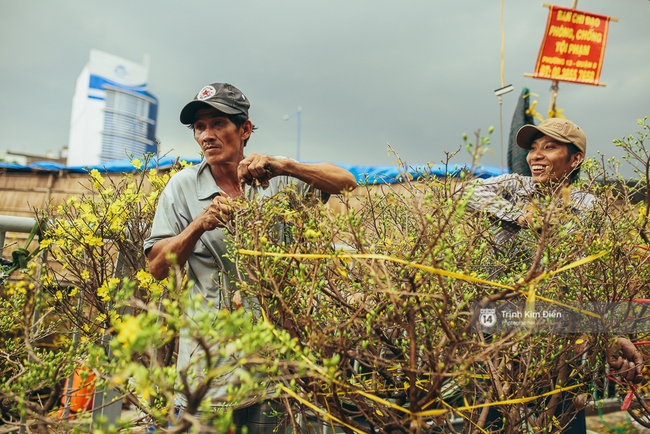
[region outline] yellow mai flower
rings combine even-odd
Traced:
[[[104,180],[104,179],[101,175],[97,169],[92,169],[90,173],[90,176],[93,182],[93,187],[97,189],[98,189],[103,186]]]
[[[140,325],[136,317],[130,316],[119,325],[119,332],[116,338],[124,347],[128,344],[132,344],[136,339],[138,334],[141,330]]]
[[[114,215],[121,215],[125,210],[125,203],[121,200],[115,200],[109,207],[108,212],[109,214]]]
[[[53,276],[51,274],[47,273],[43,273],[41,276],[41,282],[43,286],[47,286],[51,284],[53,280]]]
[[[155,190],[151,192],[147,199],[147,201],[153,203],[157,200],[160,193],[159,191]]]
[[[114,310],[111,310],[109,313],[111,323],[116,326],[122,323],[122,319],[121,315]]]
[[[110,301],[110,296],[108,288],[105,283],[97,289],[97,295],[99,299],[106,302]]]
[[[97,217],[94,213],[90,212],[88,212],[80,215],[80,219],[75,220],[79,222],[78,226],[92,226],[97,225],[99,221]]]
[[[121,233],[124,229],[124,223],[120,217],[119,219],[116,215],[111,219],[110,226],[110,230],[114,233]]]
[[[40,244],[40,248],[43,250],[48,249],[49,247],[53,242],[53,240],[48,238],[41,240]]]
[[[304,232],[304,236],[307,238],[315,240],[316,239],[320,238],[322,234],[321,231],[316,231],[312,229],[308,229]]]
[[[84,243],[90,246],[103,246],[104,244],[102,239],[91,234],[86,234],[88,235],[84,235],[83,240]]]
[[[151,294],[156,297],[160,296],[163,293],[165,286],[154,281],[150,286],[149,288],[148,288]]]
[[[56,226],[53,231],[53,232],[55,236],[60,237],[64,235],[66,235],[66,231],[63,227],[59,226]]]
[[[54,338],[54,344],[61,347],[71,344],[71,339],[64,335],[55,335]]]
[[[16,293],[23,295],[27,294],[27,285],[25,281],[23,279],[15,284],[14,289]]]
[[[84,258],[84,255],[85,251],[84,246],[78,246],[74,248],[73,248],[71,253],[74,258],[80,259]],[[69,248],[69,242],[67,246],[64,246]]]
[[[153,278],[150,273],[142,269],[137,272],[135,276],[139,283],[140,287],[145,288],[149,288],[149,287],[153,281]]]
[[[147,401],[153,395],[157,395],[154,389],[150,386],[147,386],[143,388],[141,392],[142,400]]]
[[[90,277],[88,270],[82,270],[81,274],[80,272],[80,277],[85,281],[89,281]]]
[[[138,170],[142,169],[143,163],[140,159],[136,158],[136,159],[131,160],[131,163],[134,168]]]

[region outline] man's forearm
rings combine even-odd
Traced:
[[[283,175],[291,176],[299,179],[311,185],[315,188],[325,193],[332,194],[337,194],[354,189],[357,185],[355,177],[348,171],[334,164],[328,163],[301,163],[289,160],[283,163]]]
[[[166,278],[172,265],[175,263],[180,266],[183,266],[189,257],[201,236],[206,231],[198,224],[192,221],[180,234],[173,237],[160,240],[155,243],[147,255],[149,264],[148,267],[150,274],[155,278],[160,280]],[[174,258],[170,258],[172,254]]]

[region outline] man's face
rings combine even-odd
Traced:
[[[527,156],[527,161],[531,170],[533,181],[537,183],[560,182],[568,182],[570,174],[578,165],[583,158],[583,154],[579,152],[573,155],[569,159],[568,145],[558,141],[548,136],[542,136],[532,142],[530,151]]]
[[[246,121],[246,123],[239,128],[231,121],[227,115],[212,108],[208,108],[197,110],[193,126],[194,134],[194,138],[201,147],[203,153],[209,165],[217,164],[232,163],[238,164],[243,157],[244,141],[250,136],[251,130],[247,127],[250,121]]]

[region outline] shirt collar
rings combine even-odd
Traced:
[[[197,192],[198,199],[201,200],[212,199],[217,194],[224,191],[216,184],[206,160],[205,159],[200,162],[196,176]],[[248,198],[249,200],[254,198],[262,188],[255,188],[248,185],[244,185],[244,197]]]
[[[207,160],[203,159],[200,164],[196,175],[197,195],[199,200],[211,199],[218,193],[223,192],[218,186],[215,181],[210,170]]]

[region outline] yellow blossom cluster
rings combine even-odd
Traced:
[[[155,297],[159,297],[162,293],[167,284],[167,279],[160,281],[156,280],[151,274],[144,270],[139,270],[136,274],[136,278],[139,284],[139,287],[148,290],[151,295]]]
[[[56,208],[55,218],[50,220],[46,236],[41,242],[41,248],[50,250],[54,259],[62,264],[63,268],[72,268],[70,262],[104,258],[116,243],[127,241],[129,223],[150,219],[160,192],[174,171],[158,176],[155,170],[141,173],[143,180],[146,175],[152,187],[151,191],[147,193],[143,183],[133,179],[133,174],[123,174],[122,182],[116,185],[113,181],[108,182],[96,168],[89,172],[93,195],[80,197],[71,197]],[[146,168],[146,163],[137,158],[132,160],[132,165],[138,170]],[[89,274],[79,273],[84,281],[89,281]]]
[[[117,288],[120,283],[120,279],[115,277],[110,278],[99,287],[97,289],[97,295],[100,300],[107,302],[111,300],[111,295],[114,294]]]
[[[127,344],[133,343],[141,329],[140,323],[136,317],[132,316],[128,316],[119,326],[119,332],[116,339],[124,346],[127,346]]]
[[[47,251],[49,262],[57,265],[44,267],[39,281],[47,290],[55,306],[70,315],[84,335],[83,341],[94,340],[94,334],[110,325],[121,334],[123,341],[129,334],[133,337],[134,318],[123,319],[116,309],[123,297],[127,297],[132,288],[126,289],[126,282],[135,283],[134,291],[147,299],[159,299],[167,286],[167,281],[157,281],[147,271],[142,245],[152,221],[159,196],[169,180],[180,169],[176,168],[166,171],[151,168],[152,155],[130,160],[137,172],[108,177],[95,168],[88,173],[89,186],[87,194],[69,197],[62,203],[43,212],[43,218],[48,223],[40,242],[40,248]],[[28,290],[22,285],[11,289],[18,293],[24,293]],[[180,168],[190,166],[185,162],[180,162]],[[124,343],[130,345],[128,338]],[[84,298],[78,297],[83,292]]]
[[[12,296],[17,295],[22,295],[20,296],[26,295],[29,291],[34,289],[35,285],[32,283],[22,279],[18,281],[10,281],[5,283],[5,287],[4,291],[6,295]]]

